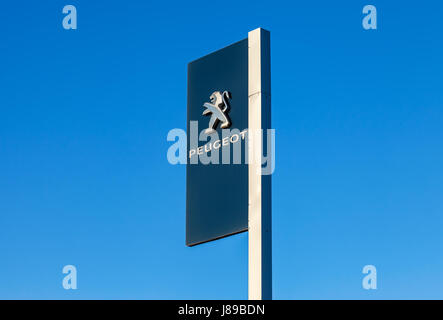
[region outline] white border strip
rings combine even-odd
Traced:
[[[261,136],[262,122],[262,110],[268,110],[263,108],[270,101],[263,96],[268,93],[263,92],[262,73],[262,67],[268,67],[261,64],[267,64],[269,57],[262,57],[262,45],[269,45],[269,43],[262,43],[262,39],[263,29],[259,28],[248,33],[248,134],[249,138],[248,143],[248,158],[249,162],[248,169],[249,200],[248,211],[248,238],[249,242],[248,255],[248,296],[250,300],[272,299],[272,270],[265,266],[272,265],[272,254],[269,254],[270,250],[263,251],[264,246],[271,246],[271,238],[267,236],[263,237],[262,230],[270,230],[270,226],[265,225],[269,219],[263,219],[262,214],[270,214],[270,212],[262,212],[262,176],[261,171],[262,143]],[[263,79],[265,82],[270,79]],[[271,115],[265,114],[263,116],[269,116]]]

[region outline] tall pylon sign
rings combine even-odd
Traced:
[[[274,132],[271,128],[270,35],[269,31],[259,28],[247,33],[249,37],[189,63],[188,68],[187,135],[188,146],[186,184],[186,245],[193,246],[243,232],[248,231],[249,263],[248,295],[251,300],[272,299],[272,232],[271,177],[274,170]]]

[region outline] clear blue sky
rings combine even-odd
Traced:
[[[274,298],[279,299],[334,299],[443,298],[443,44],[443,4],[439,1],[200,1],[4,1],[0,9],[0,298],[78,299],[107,298],[180,299],[247,299],[247,233],[192,248],[185,247],[185,166],[172,166],[166,160],[168,130],[186,127],[186,86],[188,62],[246,37],[247,32],[260,26],[271,31],[273,126],[276,130],[276,170],[273,177],[273,238]],[[62,28],[62,7],[67,4],[77,5],[79,29],[67,31]],[[370,3],[378,8],[378,30],[365,31],[362,27],[362,7]],[[69,263],[78,268],[78,290],[69,291],[62,289],[62,268]],[[378,267],[378,290],[362,290],[362,269],[368,263]]]

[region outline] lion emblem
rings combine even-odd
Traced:
[[[206,108],[203,112],[202,115],[206,116],[211,115],[208,128],[204,131],[207,134],[214,132],[220,122],[222,123],[220,127],[223,129],[230,127],[231,123],[229,116],[227,114],[230,108],[229,101],[231,98],[230,92],[226,91],[222,93],[219,91],[215,91],[210,95],[210,99],[211,103],[207,102],[202,105]]]

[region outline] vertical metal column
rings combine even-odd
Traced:
[[[271,175],[262,175],[261,161],[264,147],[270,152],[271,148],[266,144],[267,130],[271,128],[271,94],[270,71],[270,32],[259,28],[248,33],[248,92],[249,102],[248,107],[249,145],[248,149],[249,177],[248,182],[249,186],[248,227],[249,246],[248,259],[248,296],[250,300],[272,299],[272,223],[271,214],[272,210],[271,201]]]

